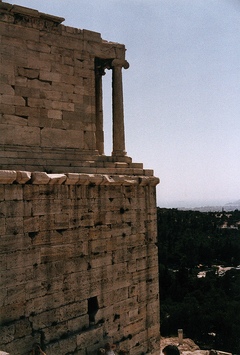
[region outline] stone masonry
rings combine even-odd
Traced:
[[[104,41],[99,33],[68,27],[61,24],[64,19],[39,12],[35,10],[0,2],[0,51],[1,55],[0,116],[0,305],[0,350],[12,354],[24,355],[33,353],[34,344],[38,344],[47,355],[93,355],[108,342],[116,344],[116,352],[124,348],[129,355],[158,354],[160,350],[158,272],[158,265],[156,241],[156,189],[159,179],[153,176],[153,171],[144,169],[141,163],[133,163],[125,148],[122,81],[122,68],[127,69],[129,65],[125,59],[125,45]],[[111,156],[105,156],[102,103],[102,77],[107,69],[112,71],[113,135],[113,150]]]

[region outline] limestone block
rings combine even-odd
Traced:
[[[23,215],[23,210],[24,206],[23,201],[19,200],[18,200],[13,203],[13,201],[12,200],[8,200],[10,201],[0,202],[0,209],[2,216],[9,217],[13,217],[11,218],[18,217],[22,217]]]
[[[31,79],[37,79],[39,78],[39,74],[41,72],[37,69],[27,69],[22,67],[18,67],[18,75]]]
[[[84,315],[79,317],[76,317],[67,321],[67,328],[69,332],[74,332],[75,334],[78,330],[79,333],[81,329],[82,331],[82,328],[88,328],[89,326],[89,315],[87,314]]]
[[[78,174],[79,178],[77,184],[80,185],[88,185],[90,184],[90,180],[91,176],[93,180],[94,179],[93,176],[93,174],[85,174],[82,173]]]
[[[38,99],[44,95],[36,88],[31,88],[19,86],[16,86],[15,89],[15,94],[19,96],[25,97],[26,98],[34,98]],[[25,99],[27,100],[29,99]]]
[[[91,31],[84,29],[83,30],[83,36],[84,40],[90,40],[100,43],[102,42],[101,34],[97,32]]]
[[[13,64],[9,64],[1,63],[1,73],[4,73],[5,75],[8,74],[12,76],[13,78],[15,75],[14,66]]]
[[[136,309],[130,310],[129,313],[129,320],[132,322],[137,320],[139,316],[139,310],[137,307]]]
[[[146,302],[146,300],[151,301],[149,300],[153,301],[157,299],[158,299],[158,292],[159,294],[158,285],[158,279],[157,282],[153,283],[150,284],[150,283],[147,284],[143,282],[138,286],[138,300],[141,304],[141,302]]]
[[[107,239],[102,239],[101,237],[101,240],[97,240],[89,241],[89,252],[93,253],[94,254],[103,253],[109,251],[109,252],[111,251],[113,247],[112,246],[111,240]]]
[[[4,201],[4,192],[5,186],[1,184],[0,185],[0,201]]]
[[[74,80],[70,80],[71,76],[67,76],[70,79],[68,80],[66,79],[66,74],[65,76],[65,81],[67,82],[61,81],[60,83],[54,82],[52,82],[51,89],[53,91],[55,91],[63,93],[73,93],[74,87],[71,82]],[[67,110],[70,111],[74,111],[72,110]],[[60,75],[63,76],[63,75],[64,74]]]
[[[89,184],[92,185],[101,185],[101,184],[103,181],[103,176],[98,174],[89,174]]]
[[[55,185],[43,184],[44,185],[39,185],[39,199],[47,199],[52,200],[57,199],[57,195],[58,189]],[[61,202],[58,199],[57,203]]]
[[[40,117],[40,109],[36,108],[24,107],[17,106],[19,107],[16,107],[16,115],[19,116],[25,116]]]
[[[83,42],[78,40],[78,38],[74,38],[62,36],[49,32],[45,32],[40,38],[40,43],[42,43],[50,45],[54,44],[56,48],[57,47],[58,47],[66,49],[70,49],[83,50]]]
[[[132,284],[135,285],[140,282],[144,282],[149,279],[154,278],[158,275],[158,266],[157,266],[144,270],[139,271],[134,273],[133,271],[132,276]]]
[[[48,174],[49,179],[50,178],[49,182],[50,186],[52,184],[57,184],[59,185],[65,182],[66,178],[66,175],[62,174]]]
[[[66,176],[67,177],[65,183],[65,185],[73,185],[77,184],[77,183],[79,180],[79,174],[75,173],[67,173]]]
[[[32,317],[30,317],[30,319],[33,325],[34,329],[39,329],[44,328],[51,325],[53,321],[54,322],[59,323],[76,317],[76,315],[80,316],[81,315],[87,314],[87,300],[81,302],[77,302],[47,311]]]
[[[4,95],[1,95],[0,99],[0,103],[5,104],[19,106],[25,106],[25,100],[20,96],[6,95],[2,94]]]
[[[12,200],[22,200],[23,196],[23,191],[21,186],[15,185],[6,185],[5,188],[5,200],[9,201]]]
[[[126,176],[126,178],[124,180],[123,185],[128,186],[128,185],[132,185],[134,186],[138,185],[139,182],[138,177],[131,176],[131,177]]]
[[[62,231],[60,234],[57,230],[50,230],[46,231],[41,231],[35,235],[32,241],[32,244],[36,246],[40,245],[44,248],[40,251],[42,252],[42,256],[45,255],[50,255],[50,251],[51,247],[50,245],[53,245],[53,254],[57,254],[56,253],[61,251],[61,248],[65,247],[63,246],[59,246],[59,244],[67,244],[71,241],[70,240],[62,235]],[[29,225],[35,225],[37,228],[38,222],[41,228],[42,216],[40,216],[40,218],[33,218],[32,216],[32,223],[30,219],[27,219],[26,223],[26,227]],[[71,246],[69,245],[70,246],[66,246],[66,248]],[[54,222],[55,220],[55,215],[54,217]],[[70,236],[71,238],[71,233]]]
[[[62,118],[62,111],[60,110],[48,110],[48,118],[52,118],[54,119],[61,120]]]
[[[40,42],[28,41],[26,43],[27,49],[29,49],[33,51],[46,53],[50,53],[51,49],[51,47],[47,45],[39,43]]]
[[[88,41],[86,44],[86,51],[90,54],[94,55],[98,57],[105,58],[115,58],[115,50],[114,45],[110,46],[108,45],[110,44],[101,43],[101,45],[98,43],[92,41]]]
[[[5,84],[1,84],[0,91],[1,94],[10,95],[14,95],[14,90],[11,85]]]
[[[27,87],[28,79],[25,77],[17,76],[19,77],[15,77],[15,82],[16,86],[18,86]]]
[[[46,81],[62,82],[61,81],[61,74],[55,72],[41,71],[40,70],[39,80]]]
[[[84,136],[84,149],[91,150],[95,150],[96,148],[96,141],[95,132],[91,131],[85,131]]]
[[[99,255],[95,256],[95,258],[91,260],[91,266],[93,269],[108,265],[112,264],[112,257],[109,253],[109,255],[105,254],[107,255],[103,254],[105,255]]]
[[[15,338],[20,338],[24,336],[30,335],[32,333],[32,329],[30,321],[27,319],[21,319],[15,323]]]
[[[0,140],[0,144],[14,144],[32,146],[41,144],[40,143],[40,129],[37,127],[30,127],[17,125],[15,126],[11,126],[11,130],[9,129],[9,125],[0,124],[1,133]]]
[[[159,178],[152,176],[151,178],[150,176],[149,185],[152,186],[157,186],[155,185],[159,184],[160,180]]]
[[[44,60],[39,59],[39,56],[36,56],[32,55],[28,57],[27,66],[29,68],[42,70],[51,72],[51,62]]]
[[[24,302],[25,300],[25,285],[14,285],[12,286],[8,286],[7,296],[5,302],[6,305],[11,304],[9,305],[19,302]]]
[[[72,336],[67,339],[63,339],[58,341],[58,342],[51,343],[46,346],[46,354],[51,355],[56,355],[56,354],[60,355],[64,355],[70,353],[75,353],[76,345],[76,336]]]
[[[51,100],[37,98],[33,98],[29,97],[28,100],[28,106],[31,107],[42,109],[46,108],[47,109],[51,109],[53,108],[53,104]]]
[[[4,114],[0,120],[1,123],[6,123],[10,125],[16,125],[27,126],[28,122],[27,122],[26,118],[19,117],[15,115],[12,115]]]
[[[148,339],[147,330],[144,330],[134,335],[129,341],[130,353],[133,354],[138,354],[140,350],[140,353],[145,352],[147,352],[148,347],[147,344]]]
[[[32,345],[35,343],[40,343],[41,339],[41,335],[40,334],[37,334],[33,335],[29,335],[25,337],[17,339],[10,343],[5,345],[5,351],[10,352],[8,353],[13,354],[17,351],[15,350],[18,349],[18,353],[21,354],[30,354],[28,353],[32,352]]]
[[[151,314],[147,313],[147,320],[146,325],[147,327],[151,327],[157,324],[159,324],[159,308],[156,308],[154,313]],[[158,302],[159,304],[159,299]]]
[[[42,248],[41,253],[41,261],[44,262],[51,262],[53,261],[75,257],[79,257],[84,255],[85,244],[84,243],[81,245],[73,245],[65,244],[61,246],[51,246]]]
[[[7,288],[6,289],[6,294],[1,295],[1,297],[3,296],[4,303],[5,303],[10,293],[10,289],[12,288],[13,290],[20,285],[26,284],[26,288],[28,284],[32,284],[33,280],[33,276],[32,274],[33,270],[33,266],[26,266],[28,267],[17,268],[13,268],[10,270],[5,269],[1,279],[2,288],[3,287]],[[17,246],[18,252],[21,248],[26,250],[30,245],[26,246],[19,246],[19,242]],[[16,251],[11,245],[11,248],[9,248],[8,252],[12,253]],[[13,304],[19,300],[13,300]],[[7,248],[5,248],[6,252]]]
[[[155,337],[159,342],[160,340],[159,325],[160,324],[156,324],[148,328],[148,337],[150,338]]]
[[[31,175],[32,181],[31,179],[33,185],[34,184],[48,184],[50,180],[50,178],[47,173],[43,172],[33,172]]]
[[[92,344],[99,343],[103,338],[103,329],[104,328],[100,327],[99,328],[88,330],[77,335],[77,345],[78,349],[84,349],[89,345],[87,344]]]
[[[5,36],[2,36],[2,41],[3,51],[6,53],[8,53],[12,55],[16,53],[16,50],[20,49],[24,47],[24,42],[22,39],[18,38],[13,38]],[[18,59],[17,57],[16,59]],[[5,48],[5,51],[4,50]]]
[[[8,343],[14,340],[15,327],[12,323],[11,325],[3,326],[1,326],[0,340],[0,344],[3,344]],[[1,351],[0,353],[1,355]]]
[[[2,324],[9,322],[11,322],[23,315],[22,308],[24,306],[24,302],[18,301],[20,302],[18,302],[14,304],[6,305],[5,301],[4,303],[4,307],[1,308],[1,318]]]
[[[41,261],[40,256],[40,251],[38,250],[29,250],[25,249],[27,250],[22,250],[13,252],[10,259],[9,257],[7,260],[7,269],[19,269],[34,265],[35,264],[40,264]],[[15,302],[19,301],[16,298]]]
[[[12,170],[0,170],[0,183],[3,184],[9,184],[13,183],[16,179],[17,175],[16,171]]]
[[[43,82],[36,79],[30,80],[27,79],[26,84],[21,86],[26,86],[30,89],[34,89],[39,91],[40,94],[40,90],[51,90],[51,83],[49,82]],[[44,101],[42,100],[28,100],[28,105],[34,107],[40,107],[40,103],[44,103]],[[47,100],[46,103],[46,107],[50,109],[50,105],[47,106]],[[41,95],[43,95],[42,92]],[[19,83],[18,85],[20,86]]]
[[[8,114],[10,115],[15,114],[15,111],[16,107],[14,106],[10,106],[5,104],[1,104],[0,102],[0,109],[3,114]]]
[[[69,214],[65,213],[67,214],[60,213],[62,214],[56,215],[55,216],[55,227],[57,230],[60,229],[68,229],[69,227]],[[81,243],[80,244],[81,246]]]
[[[27,184],[23,186],[23,197],[26,203],[26,201],[37,199],[41,197],[39,193],[39,186],[37,185]]]
[[[30,233],[34,232],[34,233],[39,231],[40,230],[39,221],[39,217],[27,217],[26,219],[25,217],[23,221],[24,233]],[[33,238],[36,235],[32,235]],[[32,236],[30,235],[29,235],[30,237]]]
[[[83,136],[83,131],[63,130],[57,129],[43,128],[41,131],[41,146],[44,147],[52,147],[53,145],[57,148],[74,148],[83,149],[84,145]]]
[[[131,281],[130,279],[126,277],[126,278],[123,279],[119,279],[113,282],[113,285],[112,289],[115,290],[116,293],[118,289],[121,288],[129,287],[131,285]]]
[[[52,71],[54,72],[63,74],[71,76],[74,74],[74,67],[70,65],[64,65],[59,63],[55,61],[55,62],[52,63]],[[56,81],[55,79],[54,81]]]
[[[144,319],[140,319],[140,320],[132,322],[132,323],[127,326],[124,327],[124,336],[128,336],[131,335],[133,336],[145,331],[145,321]],[[141,336],[142,342],[144,338]],[[136,315],[135,316],[136,318]]]
[[[4,235],[6,233],[5,218],[0,218],[0,235]]]
[[[25,14],[35,17],[39,17],[39,12],[36,10],[21,6],[17,5],[13,5],[12,9],[11,7],[11,12],[21,14]]]
[[[49,327],[45,329],[44,328],[43,334],[44,332],[44,337],[45,343],[48,343],[56,339],[56,338],[59,339],[63,336],[68,333],[67,322],[63,322],[59,324],[57,324],[54,326]]]
[[[17,183],[22,184],[24,184],[31,179],[31,172],[25,171],[17,171],[17,175],[16,179]]]
[[[79,166],[78,171],[80,171],[78,172],[82,174],[83,173],[87,173],[84,175],[88,174],[92,174],[90,175],[95,174],[96,174],[97,169],[95,168],[89,167],[85,167]]]
[[[6,24],[2,22],[0,25],[0,30],[2,35],[9,37],[18,38],[25,40],[31,40],[37,42],[39,42],[39,31],[32,29],[28,28],[27,31],[19,26],[15,26],[10,24]]]
[[[39,13],[40,18],[44,19],[45,20],[53,22],[59,24],[63,22],[64,20],[65,22],[65,19],[61,17],[51,15],[40,12]],[[61,28],[60,25],[59,27]]]
[[[74,87],[74,91],[73,91],[75,94],[82,95],[83,97],[84,93],[84,88],[82,84],[81,86],[79,82],[78,85],[75,85]],[[82,78],[79,78],[79,81],[80,83]]]

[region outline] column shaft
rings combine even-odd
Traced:
[[[103,122],[103,116],[102,97],[102,75],[98,74],[95,79],[95,85],[96,95],[95,93],[96,99],[96,148],[98,151],[100,155],[104,155],[104,141]]]
[[[124,121],[123,98],[122,75],[122,66],[118,65],[113,65],[112,72],[112,92],[113,126],[113,148],[112,155],[117,156],[126,156],[125,145],[125,140]]]

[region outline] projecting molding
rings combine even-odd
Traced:
[[[62,17],[59,17],[43,13],[42,13],[37,10],[21,6],[17,5],[12,5],[8,3],[2,2],[0,2],[0,9],[6,10],[7,11],[11,13],[19,14],[27,16],[35,17],[36,18],[40,18],[54,22],[59,24],[66,20]]]
[[[11,184],[15,183],[22,184],[28,183],[38,185],[54,184],[59,185],[63,184],[70,185],[122,185],[126,186],[135,185],[145,185],[156,186],[159,182],[159,178],[152,176],[144,176],[124,175],[120,175],[96,174],[77,173],[55,174],[48,174],[45,172],[32,172],[24,171],[4,170],[0,170],[0,184]]]

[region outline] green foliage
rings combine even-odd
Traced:
[[[234,269],[229,270],[222,276],[218,275],[213,265],[236,266],[240,264],[240,232],[238,228],[240,219],[240,211],[234,211],[230,213],[215,213],[211,212],[205,213],[194,211],[179,211],[175,209],[158,209],[158,235],[161,314],[161,335],[166,336],[176,334],[178,328],[183,328],[185,335],[206,346],[206,348],[213,348],[240,354],[240,270]],[[208,271],[206,277],[198,278],[198,273],[202,270]],[[210,337],[210,333],[216,335]]]

